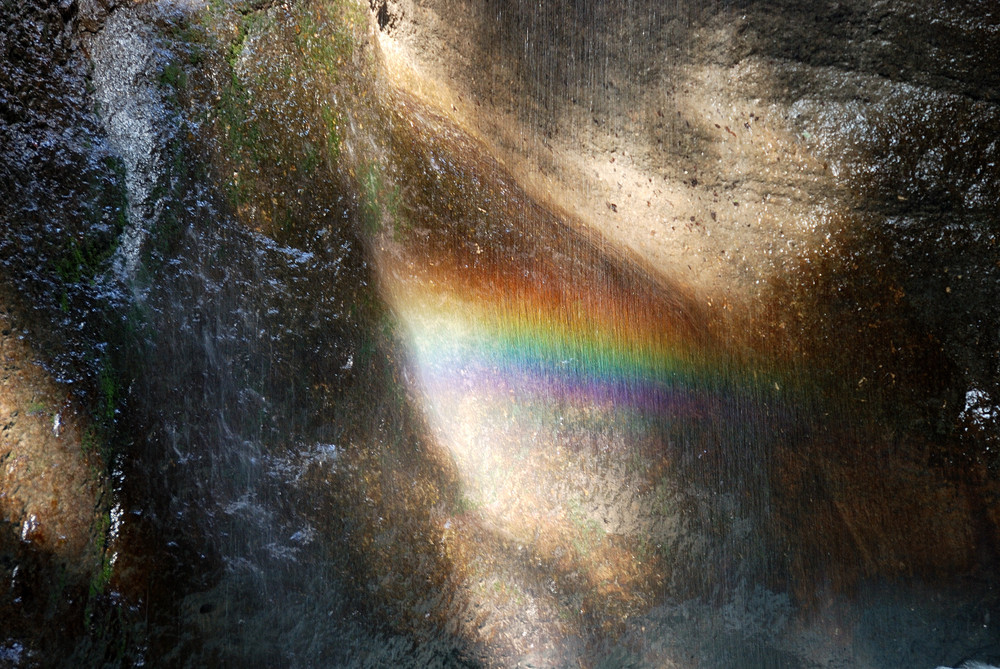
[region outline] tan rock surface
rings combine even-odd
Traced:
[[[97,454],[86,450],[94,447],[93,436],[85,437],[87,426],[76,405],[65,389],[58,386],[40,364],[9,312],[0,311],[0,360],[3,364],[0,385],[0,511],[8,533],[17,535],[16,540],[34,543],[39,549],[53,553],[73,572],[87,571],[95,552],[93,531],[99,512],[101,465]]]

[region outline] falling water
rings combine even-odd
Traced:
[[[57,322],[34,346],[63,337],[47,367],[64,380],[78,374],[81,407],[91,393],[106,466],[105,526],[96,525],[95,575],[64,608],[58,652],[19,625],[0,636],[0,659],[15,666],[46,665],[56,651],[78,665],[423,666],[931,667],[1000,659],[998,428],[1000,314],[992,298],[1000,279],[995,223],[998,95],[995,60],[998,18],[987,7],[952,9],[928,1],[891,9],[848,1],[812,11],[778,2],[467,3],[456,0],[302,0],[295,2],[159,2],[53,10],[91,66],[77,114],[89,137],[73,154],[125,196],[106,204],[92,178],[63,187],[104,204],[100,244],[79,233],[58,261],[30,270],[14,258],[12,233],[0,245],[17,307]],[[23,224],[22,243],[60,245],[58,224]],[[22,523],[20,556],[43,534]]]

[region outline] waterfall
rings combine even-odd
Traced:
[[[0,203],[4,356],[10,365],[0,401],[12,434],[0,448],[0,524],[15,529],[0,539],[1,605],[0,661],[16,665],[368,666],[989,667],[999,660],[1000,376],[997,230],[998,23],[984,3],[945,8],[922,0],[895,8],[859,0],[806,8],[780,2],[353,0],[44,3],[26,2],[0,34]],[[36,504],[67,470],[62,503]]]

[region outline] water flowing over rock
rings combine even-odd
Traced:
[[[149,227],[162,215],[161,191],[157,192],[166,171],[164,152],[175,134],[174,119],[164,107],[159,79],[165,65],[155,48],[153,28],[123,8],[111,14],[104,23],[102,29],[88,44],[93,69],[90,77],[97,109],[112,149],[124,161],[128,199],[128,223],[119,240],[116,263],[120,278],[126,281],[134,277]]]
[[[1000,248],[996,207],[1000,196],[1000,15],[991,2],[845,0],[817,5],[780,0],[692,1],[352,0],[7,1],[0,37],[0,415],[0,658],[3,666],[970,667],[1000,663]]]

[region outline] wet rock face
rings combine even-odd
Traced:
[[[538,200],[556,204],[702,298],[708,322],[737,324],[723,339],[794,366],[793,382],[821,414],[802,421],[807,436],[780,435],[768,456],[775,541],[786,546],[787,585],[801,601],[816,604],[820,589],[850,591],[868,578],[915,576],[944,582],[969,572],[989,573],[997,557],[997,481],[996,416],[1000,314],[990,296],[1000,284],[1000,248],[993,210],[1000,194],[996,155],[998,16],[985,4],[842,2],[817,7],[788,2],[576,4],[401,1],[387,3],[380,40],[390,67],[412,68],[421,94],[483,138]]]
[[[23,661],[45,663],[55,656],[68,656],[85,628],[84,610],[94,583],[99,583],[103,556],[104,531],[102,507],[103,463],[98,453],[97,436],[67,390],[55,384],[25,340],[23,325],[7,305],[0,317],[0,423],[0,575],[5,583],[0,593],[0,611],[5,622],[1,644],[9,650],[17,647]]]
[[[134,276],[151,220],[160,214],[167,165],[165,152],[176,132],[175,119],[163,106],[159,84],[165,64],[155,49],[153,29],[124,7],[108,17],[97,36],[88,40],[91,63],[91,85],[94,90],[94,102],[112,150],[123,162],[126,188],[128,195],[128,222],[118,242],[121,247],[117,261],[119,272],[124,276]]]
[[[4,158],[0,171],[0,222],[3,226],[0,250],[4,281],[15,288],[11,294],[27,303],[26,317],[40,319],[34,334],[49,344],[49,357],[69,379],[87,368],[81,351],[60,343],[71,332],[80,332],[79,321],[94,318],[95,303],[93,291],[83,285],[96,277],[113,251],[124,224],[125,208],[121,162],[108,150],[87,92],[87,61],[76,36],[76,5],[71,3],[11,3],[12,11],[0,34],[0,51],[4,55],[0,71],[0,136]]]
[[[1000,81],[997,74],[998,54],[990,46],[995,44],[997,19],[994,7],[984,0],[957,5],[936,0],[911,0],[904,2],[832,2],[808,8],[793,2],[759,2],[739,3],[737,11],[745,11],[755,20],[750,43],[754,50],[812,67],[832,67],[844,72],[875,75],[891,82],[921,86],[978,100],[996,102],[1000,93]]]
[[[951,408],[950,418],[925,418],[934,433],[952,429],[938,423],[955,419],[968,389],[989,387],[995,397],[998,360],[995,331],[1000,313],[981,299],[997,284],[1000,255],[992,205],[980,196],[986,192],[994,202],[1000,190],[995,139],[987,128],[996,123],[1000,90],[997,78],[997,16],[974,3],[955,8],[941,3],[908,3],[891,6],[843,3],[833,6],[841,22],[815,40],[792,39],[806,22],[791,7],[788,22],[762,22],[750,40],[757,50],[782,60],[772,69],[790,120],[848,188],[844,201],[857,218],[832,231],[837,249],[824,249],[824,271],[838,276],[818,283],[837,289],[870,326],[869,349],[877,356],[887,345],[885,338],[907,339],[906,331],[928,339],[898,347],[908,349],[878,361],[880,372],[913,378],[906,393],[924,386],[930,395],[912,401]],[[936,381],[914,379],[919,370],[935,369]],[[816,272],[802,274],[802,283],[816,286]],[[848,325],[842,317],[832,322],[833,330]],[[820,12],[815,21],[827,26],[828,17]],[[884,326],[895,319],[895,334]],[[861,283],[862,275],[876,280]]]
[[[73,101],[52,95],[56,83],[38,85],[52,73],[71,73],[74,67],[66,61],[74,57],[76,67],[83,64],[73,52],[73,34],[69,20],[74,10],[72,4],[62,8],[55,3],[36,2],[20,3],[7,2],[3,6],[10,19],[4,25],[2,44],[5,58],[4,119],[7,123],[37,121],[59,110],[72,109]]]
[[[0,340],[3,370],[0,394],[3,428],[0,438],[0,609],[4,620],[0,656],[14,666],[46,665],[71,656],[86,633],[105,586],[103,552],[108,524],[102,433],[92,418],[99,403],[95,380],[103,363],[98,347],[103,338],[100,324],[111,293],[99,299],[94,286],[116,243],[124,217],[121,170],[103,142],[86,88],[87,61],[77,38],[78,6],[72,2],[6,2],[0,36],[0,304],[3,311]]]
[[[2,485],[6,522],[17,524],[20,539],[63,559],[69,571],[87,573],[92,567],[90,563],[97,555],[91,530],[98,508],[98,480],[91,468],[101,470],[95,435],[84,438],[85,423],[78,414],[71,397],[54,384],[28,346],[20,323],[4,312],[2,326],[4,371],[3,405],[4,443]]]
[[[689,3],[585,6],[572,2],[487,4],[428,0],[387,3],[389,14],[398,17],[386,31],[388,54],[400,52],[449,87],[459,115],[491,141],[527,183],[540,180],[539,195],[557,202],[670,276],[709,294],[716,305],[750,299],[767,313],[759,346],[820,362],[828,373],[873,388],[913,421],[937,434],[953,433],[966,391],[979,388],[996,397],[998,311],[982,299],[996,283],[1000,253],[992,208],[1000,192],[994,128],[998,113],[998,17],[987,4],[837,2],[815,7],[788,2]],[[849,334],[863,341],[853,348],[839,345]],[[485,99],[492,114],[480,114],[476,106]],[[477,101],[462,110],[463,95]]]
[[[125,639],[136,662],[309,664],[508,665],[603,657],[610,664],[686,666],[911,666],[918,655],[958,661],[944,637],[994,644],[997,610],[999,338],[997,204],[998,22],[990,3],[749,1],[713,3],[409,0],[208,3],[6,2],[11,19],[0,32],[0,260],[11,306],[0,343],[6,375],[0,388],[0,574],[10,583],[0,607],[18,621],[0,641],[0,660],[44,662],[47,641],[61,657],[74,646],[89,662]],[[44,372],[86,388],[116,365],[130,373],[122,465],[111,616],[98,620],[84,609],[96,542],[92,511],[99,499],[78,401]],[[128,299],[109,279],[115,256],[135,283]],[[959,621],[930,629],[935,605]],[[887,648],[900,634],[914,640],[907,651]],[[133,299],[139,317],[114,310]],[[971,596],[958,576],[980,579]]]

